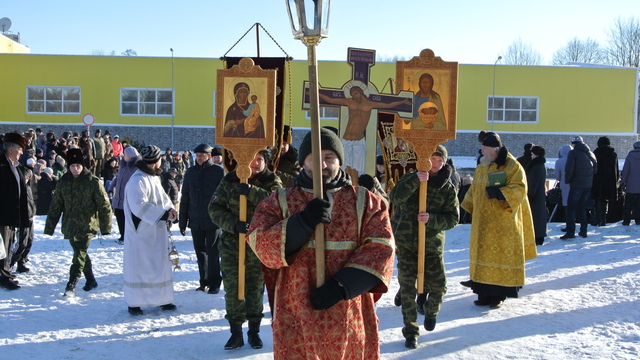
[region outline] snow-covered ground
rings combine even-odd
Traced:
[[[571,241],[559,240],[561,223],[550,225],[550,234],[544,246],[538,247],[540,257],[527,263],[527,285],[521,290],[519,299],[508,299],[501,309],[474,306],[475,295],[458,283],[468,278],[468,244],[470,225],[460,225],[448,232],[445,257],[449,286],[435,331],[428,333],[422,329],[418,350],[406,350],[401,332],[402,318],[399,308],[393,306],[393,297],[399,285],[394,277],[391,289],[378,303],[382,359],[638,359],[640,355],[640,226],[623,227],[620,223],[590,228],[587,239],[578,237]],[[224,317],[224,292],[214,296],[197,291],[197,267],[190,237],[181,237],[175,226],[173,233],[181,258],[182,269],[174,272],[175,303],[179,308],[173,312],[163,312],[157,308],[144,308],[145,316],[131,317],[123,300],[122,275],[123,247],[115,243],[116,233],[93,240],[90,251],[99,287],[91,292],[83,292],[84,279],[80,280],[76,299],[63,298],[62,293],[67,280],[72,250],[57,228],[54,237],[42,235],[45,217],[37,217],[34,243],[29,264],[30,274],[17,274],[22,289],[15,291],[0,290],[0,359],[272,359],[272,339],[269,324],[269,309],[265,298],[265,317],[261,333],[265,346],[259,351],[247,346],[231,352],[222,349],[229,336],[228,327]]]

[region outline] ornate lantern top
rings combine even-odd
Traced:
[[[315,37],[322,38],[328,36],[328,27],[329,13],[331,0],[286,0],[287,8],[294,38],[298,39],[302,39],[306,37]]]

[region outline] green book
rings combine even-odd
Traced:
[[[489,186],[496,187],[501,187],[505,185],[506,185],[506,176],[504,172],[495,172],[493,173],[489,173],[488,176],[488,182]]]

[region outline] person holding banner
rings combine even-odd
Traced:
[[[434,331],[437,316],[447,289],[443,257],[445,237],[444,231],[454,228],[458,222],[458,201],[455,188],[449,180],[452,173],[451,167],[446,164],[448,150],[439,144],[430,159],[432,166],[428,172],[413,171],[404,174],[390,193],[390,198],[401,214],[394,230],[396,241],[396,251],[398,259],[398,280],[400,284],[399,292],[401,301],[404,326],[402,330],[405,340],[405,346],[412,349],[416,348],[419,331],[416,312],[425,315],[424,326],[427,331]],[[416,282],[418,266],[418,222],[424,222],[427,228],[426,237],[424,293],[419,294],[416,302]],[[427,212],[419,213],[419,190],[421,181],[427,181]]]
[[[380,351],[375,303],[388,288],[394,266],[394,242],[386,204],[383,200],[363,187],[352,187],[350,178],[341,168],[345,155],[341,141],[335,133],[323,128],[320,133],[322,156],[322,174],[314,174],[311,150],[311,132],[306,135],[299,149],[299,160],[304,170],[293,180],[293,187],[279,190],[260,203],[255,211],[248,235],[248,243],[265,267],[277,271],[274,277],[265,277],[268,289],[275,289],[272,326],[275,359],[379,359]],[[316,286],[316,250],[315,227],[324,222],[325,242],[326,282],[321,286]],[[324,198],[313,197],[313,176],[321,176],[325,194]]]
[[[245,289],[244,300],[238,300],[238,287],[239,233],[246,233],[256,206],[276,189],[283,187],[280,178],[266,168],[266,162],[270,157],[270,151],[262,150],[256,154],[250,165],[251,173],[247,183],[241,183],[236,171],[229,172],[222,180],[215,191],[208,207],[208,212],[211,219],[222,231],[218,246],[221,259],[221,266],[225,295],[226,318],[229,323],[231,336],[225,345],[225,350],[236,349],[244,345],[242,325],[245,321],[249,321],[248,341],[252,348],[257,349],[262,348],[262,342],[259,336],[260,324],[263,317],[263,307],[264,285],[261,269],[261,263],[252,251],[247,251],[245,261]],[[240,208],[240,195],[245,195],[247,199],[247,205],[246,222],[239,220]]]

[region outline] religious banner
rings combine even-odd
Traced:
[[[244,58],[230,69],[217,70],[216,115],[216,136],[215,143],[223,146],[231,160],[237,161],[236,173],[241,183],[247,183],[252,171],[249,166],[257,152],[275,144],[274,136],[275,128],[276,70],[264,70],[259,66],[255,66],[253,60],[249,58]],[[244,260],[246,247],[245,234],[240,233],[239,238],[239,281],[238,296],[240,300],[244,299]],[[246,221],[246,196],[241,195],[239,221]]]
[[[285,78],[290,75],[290,65],[291,59],[284,57],[251,57],[255,65],[263,69],[276,70],[278,74],[276,78],[275,125],[275,139],[276,143],[272,152],[272,160],[266,159],[269,170],[274,171],[275,163],[280,155],[280,151],[283,140],[290,134],[284,134],[285,125],[291,126],[291,117],[289,112],[285,117],[285,103],[291,103],[291,89],[285,85]],[[224,68],[228,69],[238,64],[243,57],[229,57],[227,56],[223,58],[225,64]],[[225,168],[229,171],[234,170],[237,164],[230,154],[225,155]]]
[[[348,81],[339,89],[319,88],[319,101],[321,107],[340,107],[339,137],[341,137],[345,152],[345,162],[343,166],[354,180],[363,173],[375,174],[376,142],[378,111],[383,111],[398,114],[399,117],[408,121],[412,119],[412,109],[413,93],[409,91],[401,91],[398,95],[388,94],[380,94],[375,85],[369,81],[371,67],[375,65],[375,50],[348,48],[348,62],[352,69],[352,79]],[[304,86],[305,93],[303,108],[309,110],[308,82]]]

